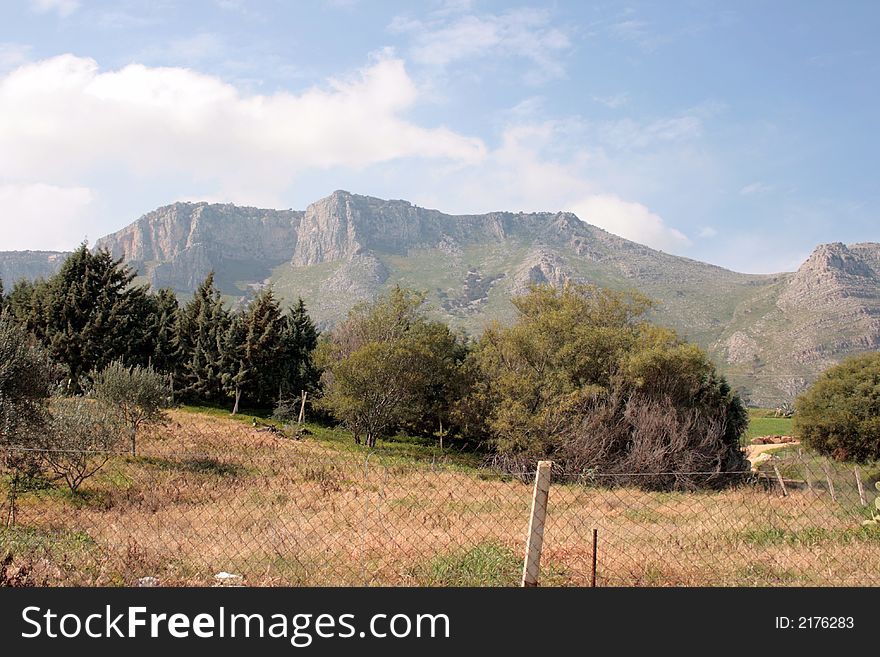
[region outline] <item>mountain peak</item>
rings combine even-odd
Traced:
[[[841,242],[818,245],[811,255],[799,269],[798,272],[809,272],[810,274],[855,276],[862,277],[872,277],[875,273],[872,268],[860,253],[852,250],[845,244]],[[861,250],[866,250],[864,245]]]
[[[706,347],[714,358],[727,363],[731,383],[746,388],[754,401],[778,399],[783,392],[773,387],[782,375],[808,378],[844,354],[880,346],[880,244],[820,244],[796,273],[765,276],[741,274],[694,260],[663,253],[592,226],[569,212],[491,212],[486,214],[450,215],[401,200],[386,200],[339,190],[310,204],[304,211],[263,209],[202,202],[180,202],[158,208],[96,244],[123,258],[155,287],[167,286],[188,295],[212,269],[227,300],[245,299],[266,282],[272,282],[279,297],[291,303],[301,296],[320,325],[326,327],[342,319],[353,304],[371,299],[396,283],[425,291],[434,313],[455,327],[477,334],[490,319],[508,320],[516,316],[510,298],[536,283],[563,285],[566,281],[587,282],[614,289],[637,289],[660,303],[652,319],[679,329],[686,338]],[[0,274],[11,285],[18,270],[32,276],[51,274],[55,263],[46,255],[0,254]]]

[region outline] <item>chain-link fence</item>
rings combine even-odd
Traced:
[[[0,556],[7,554],[4,578],[49,585],[208,585],[227,582],[249,585],[376,585],[483,586],[520,584],[532,503],[534,473],[504,474],[456,458],[371,454],[307,438],[300,440],[244,424],[219,423],[184,426],[176,422],[139,437],[137,456],[120,453],[41,453],[34,456],[103,466],[73,494],[62,480],[4,476],[5,522],[0,529]],[[644,491],[627,475],[553,473],[541,557],[540,585],[618,586],[717,585],[880,585],[880,527],[868,524],[875,502],[874,473],[832,464],[790,448],[762,465],[761,472],[741,473],[739,482],[718,491]]]

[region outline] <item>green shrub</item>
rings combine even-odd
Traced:
[[[496,463],[513,471],[532,470],[537,459],[552,458],[559,470],[568,473],[601,473],[603,483],[631,484],[650,489],[719,487],[737,479],[748,467],[738,443],[749,422],[743,404],[701,349],[682,340],[671,330],[649,324],[644,317],[652,303],[637,293],[617,292],[586,285],[567,285],[563,290],[539,286],[513,301],[520,317],[511,327],[493,326],[486,330],[473,355],[479,374],[467,411],[482,416],[497,454]]]
[[[16,323],[7,311],[0,311],[0,464],[9,474],[7,526],[15,523],[16,498],[21,487],[40,473],[41,457],[33,448],[39,447],[48,421],[48,402],[58,373],[46,353],[26,331],[23,327]]]
[[[20,445],[27,446],[33,437],[39,434],[47,419],[47,407],[57,372],[51,364],[47,355],[31,336],[7,314],[3,312],[0,316],[0,446]]]
[[[808,448],[836,459],[864,462],[880,459],[880,352],[873,352],[849,358],[823,372],[813,386],[797,399],[794,423],[794,432]]]
[[[52,406],[52,415],[46,439],[44,458],[48,469],[58,478],[63,480],[72,492],[76,492],[84,481],[98,472],[109,459],[122,436],[123,430],[122,420],[116,412],[101,402],[80,397],[56,399]]]
[[[363,437],[368,447],[374,447],[378,437],[388,435],[396,429],[405,429],[424,434],[450,424],[450,409],[461,395],[464,384],[461,366],[467,352],[465,341],[443,324],[430,320],[423,306],[425,296],[412,290],[397,288],[372,303],[359,305],[351,310],[346,320],[337,326],[317,348],[316,362],[323,370],[324,393],[319,405],[345,424],[359,444]]]
[[[152,369],[138,366],[127,367],[120,361],[114,361],[94,377],[93,397],[117,411],[128,429],[131,456],[136,455],[136,431],[143,425],[163,422],[166,418],[163,409],[167,408],[170,402],[172,392],[166,381],[164,376]]]

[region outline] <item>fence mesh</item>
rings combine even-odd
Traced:
[[[5,578],[24,569],[29,583],[56,585],[210,585],[220,583],[255,585],[351,585],[506,586],[519,585],[532,502],[534,472],[513,476],[449,459],[421,460],[358,452],[308,439],[297,440],[247,425],[173,424],[140,435],[137,454],[103,453],[70,455],[104,467],[73,494],[61,484],[39,479],[17,484],[12,518],[11,476],[4,477],[5,521],[0,529],[0,556],[7,554]],[[789,449],[721,491],[655,493],[601,474],[554,473],[546,516],[540,585],[576,585],[623,586],[880,585],[880,527],[867,525],[877,492],[871,471],[861,472]]]

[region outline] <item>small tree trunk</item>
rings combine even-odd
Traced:
[[[234,415],[238,413],[240,397],[241,395],[241,390],[237,385],[235,392],[235,400],[233,409],[231,414]]]
[[[13,472],[13,476],[11,481],[8,495],[9,503],[9,508],[7,516],[6,527],[9,528],[14,527],[16,520],[16,509],[17,497],[18,481],[19,477],[17,468],[15,468]]]
[[[168,377],[170,392],[170,401],[173,406],[174,403],[174,383],[173,374],[169,372]]]
[[[131,426],[130,429],[130,453],[132,457],[136,457],[136,427]]]
[[[443,437],[444,439],[443,428],[442,419],[440,419],[439,422],[439,433],[440,447],[441,453],[443,450]]]

